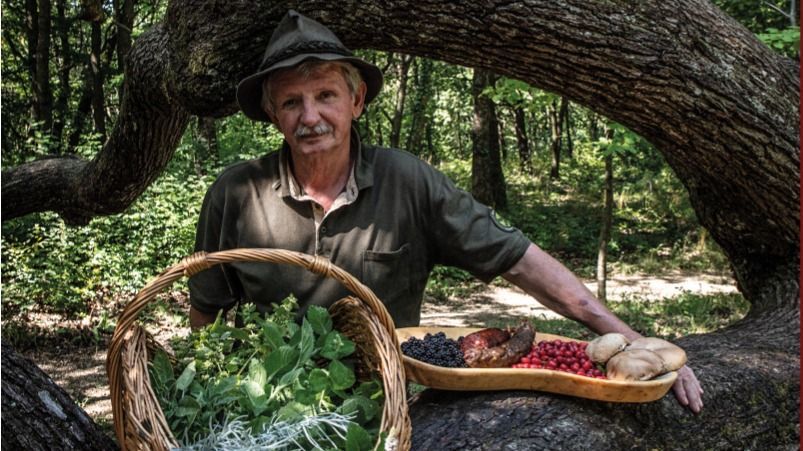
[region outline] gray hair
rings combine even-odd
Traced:
[[[346,82],[352,96],[356,94],[360,85],[363,81],[362,77],[358,69],[353,65],[349,63],[341,61],[333,61],[307,60],[294,67],[280,69],[265,77],[262,82],[262,94],[261,105],[264,111],[268,112],[268,116],[272,116],[275,111],[275,105],[272,96],[272,85],[271,81],[275,76],[285,72],[294,71],[302,78],[307,79],[314,73],[332,68],[339,68]]]

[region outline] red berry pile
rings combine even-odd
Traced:
[[[605,379],[604,373],[590,360],[585,351],[587,343],[570,341],[554,340],[552,341],[542,341],[532,348],[529,354],[521,358],[519,362],[512,365],[512,368],[548,369],[567,372],[584,376]]]

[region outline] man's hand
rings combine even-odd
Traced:
[[[678,376],[672,388],[677,399],[680,404],[687,407],[696,414],[700,412],[703,406],[702,397],[703,390],[699,382],[691,368],[687,366],[683,366],[678,371]]]
[[[206,325],[213,323],[218,316],[215,314],[211,314],[203,313],[191,306],[189,313],[189,320],[192,331],[198,329]]]

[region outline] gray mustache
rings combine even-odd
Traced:
[[[308,127],[304,125],[299,125],[294,133],[295,137],[301,138],[309,136],[315,136],[330,133],[333,131],[333,127],[325,122],[321,122],[311,127]]]

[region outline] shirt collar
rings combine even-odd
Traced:
[[[353,176],[359,190],[372,186],[374,181],[373,166],[373,162],[364,157],[364,151],[359,134],[353,125],[351,128],[351,141],[350,143],[351,151],[356,153],[356,159],[351,171],[350,179]],[[293,190],[292,186],[296,186],[290,170],[290,157],[291,155],[288,143],[284,141],[279,151],[279,180],[273,185],[274,189],[278,190],[281,197],[293,196]],[[302,193],[298,192],[296,194],[300,195]]]

